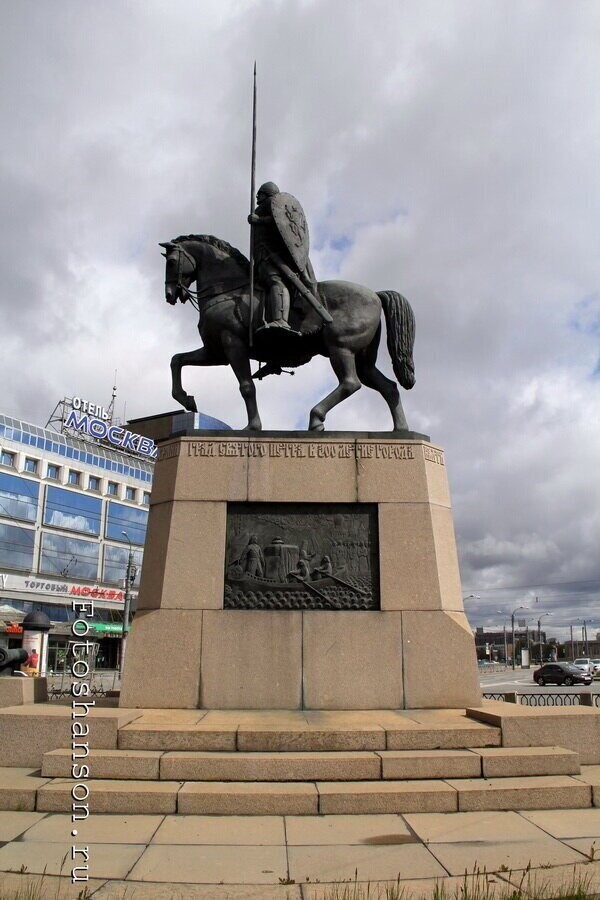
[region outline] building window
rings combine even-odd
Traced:
[[[28,473],[35,474],[38,468],[38,460],[32,458],[26,457],[24,464],[24,471]]]
[[[4,569],[16,569],[30,572],[33,567],[33,558],[35,531],[20,527],[0,524],[0,566]]]
[[[129,551],[127,547],[121,546],[120,547],[105,545],[103,573],[102,581],[111,584],[122,584],[126,576]],[[136,575],[133,584],[137,586],[139,584],[142,560],[142,550],[133,550],[133,562],[136,568]]]
[[[99,544],[47,532],[42,532],[42,548],[40,558],[40,572],[45,574],[93,581],[97,580],[97,574],[99,554]]]
[[[145,505],[149,505],[150,501],[150,493],[148,492],[144,492],[143,495],[143,504]]]
[[[54,480],[59,480],[60,474],[60,467],[54,464],[49,463],[47,466],[47,478]]]
[[[15,454],[9,451],[4,450],[0,455],[0,463],[5,466],[13,467],[14,469],[15,463]]]
[[[32,522],[36,519],[39,491],[38,483],[31,480],[0,472],[0,515]]]
[[[108,505],[106,524],[106,538],[122,542],[127,540],[123,533],[127,533],[129,539],[133,544],[144,545],[148,515],[146,511],[134,508],[110,501]]]
[[[46,499],[43,520],[44,524],[63,529],[96,535],[100,535],[100,524],[102,503],[101,499],[93,498],[85,494],[56,487],[48,486],[46,490]]]
[[[96,491],[100,491],[100,477],[90,475],[88,481],[88,486],[89,490]]]
[[[81,473],[75,470],[70,469],[68,476],[68,483],[71,485],[79,485],[81,478]]]
[[[136,492],[135,488],[127,486],[125,490],[125,499],[129,501],[135,502],[136,498]]]
[[[112,496],[117,496],[118,494],[118,487],[117,483],[109,481],[107,485],[107,493]]]

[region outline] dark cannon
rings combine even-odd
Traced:
[[[9,649],[0,647],[0,676],[10,676],[15,668],[27,661],[29,654],[25,649]]]

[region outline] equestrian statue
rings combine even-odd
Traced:
[[[273,182],[267,182],[257,190],[257,205],[248,218],[252,228],[251,261],[225,241],[210,235],[185,235],[161,244],[166,258],[165,297],[170,305],[190,300],[200,312],[198,325],[203,347],[172,356],[172,396],[188,411],[197,412],[196,402],[181,386],[182,367],[230,365],[237,377],[248,415],[247,431],[259,431],[262,427],[257,405],[254,380],[302,365],[319,355],[329,358],[339,385],[311,409],[308,429],[322,432],[328,411],[365,385],[380,392],[390,408],[394,431],[408,430],[397,385],[376,367],[383,309],[386,325],[388,349],[397,381],[407,390],[414,386],[413,348],[415,329],[414,316],[408,301],[396,291],[373,291],[358,284],[342,281],[317,282],[309,257],[309,231],[302,207],[293,195],[281,191]],[[259,363],[258,371],[251,375],[251,359]]]

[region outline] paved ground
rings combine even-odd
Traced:
[[[437,882],[443,878],[451,893],[462,883],[465,874],[484,870],[495,875],[482,876],[497,894],[523,881],[533,896],[540,896],[540,884],[563,885],[581,876],[590,882],[590,890],[600,893],[600,850],[600,808],[574,810],[349,816],[257,817],[155,816],[92,815],[87,822],[78,823],[77,845],[89,847],[89,895],[98,898],[147,900],[174,898],[246,898],[284,900],[318,900],[332,894],[330,882],[348,880],[388,883],[400,877],[406,897],[431,897]],[[0,812],[0,896],[4,897],[45,875],[43,896],[66,898],[77,897],[81,887],[71,888],[68,878],[57,878],[71,871],[72,826],[70,815],[18,812]],[[371,900],[378,898],[372,887]]]

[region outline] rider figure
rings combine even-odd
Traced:
[[[272,212],[272,201],[274,196],[280,193],[279,188],[272,182],[266,182],[257,191],[257,205],[255,211],[247,218],[252,227],[252,241],[253,253],[258,279],[268,292],[268,307],[269,321],[265,327],[276,327],[290,330],[289,320],[290,306],[290,292],[279,262],[294,271],[311,292],[316,292],[316,281],[310,260],[303,271],[298,271],[275,224]]]

